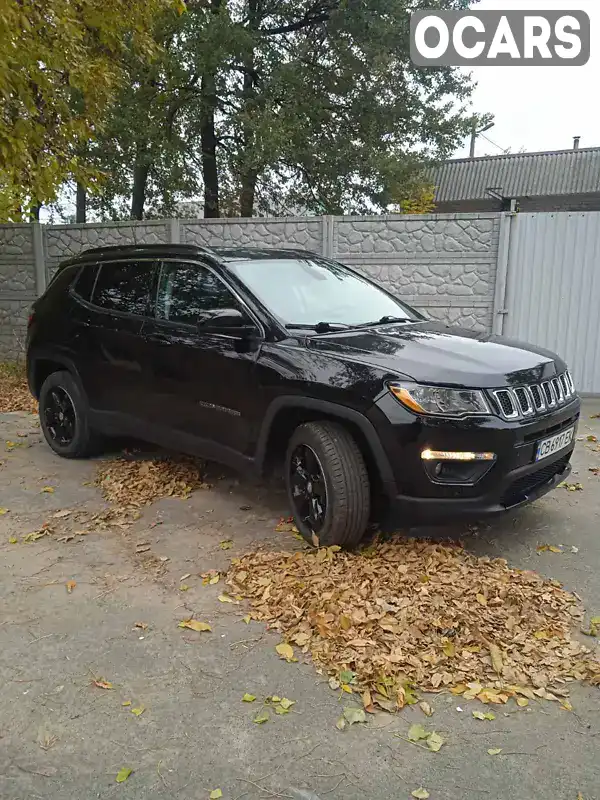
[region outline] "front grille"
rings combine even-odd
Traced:
[[[541,383],[495,390],[490,393],[495,401],[501,416],[506,419],[526,418],[552,410],[565,405],[572,401],[576,396],[574,384],[569,372],[565,372],[559,376]]]
[[[503,505],[509,507],[521,502],[527,498],[528,494],[549,482],[563,471],[568,464],[571,456],[569,455],[545,466],[533,473],[527,475],[514,482],[505,493],[501,501]]]

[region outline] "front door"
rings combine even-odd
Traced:
[[[228,309],[238,309],[251,322],[246,309],[222,279],[206,265],[165,259],[160,266],[154,319],[144,324],[143,332],[147,345],[150,394],[147,407],[152,415],[152,424],[180,435],[174,441],[185,442],[181,434],[197,441],[192,445],[208,454],[212,451],[218,460],[228,460],[223,450],[246,453],[249,447],[254,407],[258,402],[256,363],[260,342],[251,343],[237,335],[203,331],[202,326],[218,313]]]

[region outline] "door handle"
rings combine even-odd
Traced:
[[[168,346],[172,345],[172,339],[168,335],[156,333],[147,335],[147,340],[153,343],[157,344],[161,346]]]

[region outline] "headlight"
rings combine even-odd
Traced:
[[[401,403],[412,411],[421,414],[457,417],[486,414],[492,413],[482,392],[478,390],[445,388],[412,384],[389,384],[389,389]]]

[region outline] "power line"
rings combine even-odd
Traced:
[[[507,154],[510,148],[505,149],[503,148],[484,134],[482,133],[481,132],[480,136],[496,147],[502,152],[505,154]]]

